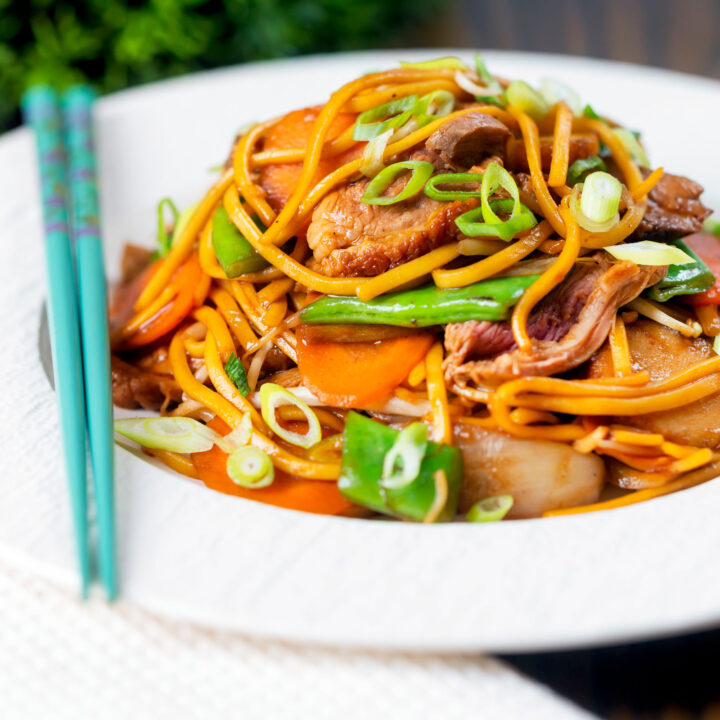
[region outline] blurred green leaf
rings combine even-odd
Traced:
[[[125,3],[118,0],[0,0],[0,131],[18,121],[17,106],[24,88],[35,81],[49,82],[62,86],[85,79],[107,92],[135,84],[192,71],[246,61],[307,53],[381,46],[386,41],[397,43],[402,34],[442,6],[442,0],[131,0]]]

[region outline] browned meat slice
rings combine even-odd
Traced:
[[[531,353],[525,354],[516,349],[509,323],[470,322],[447,325],[445,335],[445,345],[448,352],[444,367],[448,382],[475,383],[510,379],[521,376],[543,376],[565,372],[587,360],[600,346],[607,336],[617,309],[637,296],[645,288],[660,280],[666,272],[666,267],[637,266],[629,261],[605,267],[598,263],[578,263],[562,284],[542,301],[531,317],[528,329],[535,341]]]
[[[593,133],[575,134],[571,136],[569,159],[570,164],[579,159],[585,158],[599,154],[599,141],[597,136]],[[524,141],[520,138],[513,138],[507,143],[506,167],[513,172],[525,172],[529,171]],[[552,158],[553,137],[543,135],[540,139],[541,163],[544,172],[549,172]]]
[[[479,163],[490,154],[504,157],[506,144],[511,136],[509,129],[500,121],[492,116],[477,111],[454,118],[440,127],[426,140],[426,149],[439,169],[448,168],[458,170],[466,170]]]
[[[703,186],[685,177],[665,173],[649,195],[646,213],[635,234],[640,239],[650,239],[658,241],[667,241],[682,236],[701,231],[705,220],[712,212],[699,199],[703,192]],[[647,177],[649,170],[642,170]]]
[[[453,221],[458,215],[476,206],[476,200],[446,203],[434,201],[421,193],[410,200],[387,206],[378,206],[361,203],[361,198],[369,181],[362,180],[348,185],[326,196],[314,211],[307,235],[307,241],[314,254],[315,266],[321,273],[332,276],[375,276],[395,266],[411,260],[455,238],[459,232]],[[390,195],[399,193],[407,180],[401,177],[388,191]]]
[[[711,342],[704,337],[688,338],[673,330],[650,320],[641,319],[627,326],[627,336],[634,369],[647,370],[653,382],[659,382],[674,374],[715,356]],[[615,422],[662,434],[670,441],[702,447],[720,447],[720,392],[693,402],[681,408],[630,417],[615,417]],[[589,377],[609,376],[612,372],[612,362],[610,350],[606,343],[591,359],[588,370]]]
[[[133,366],[113,355],[112,360],[112,385],[113,401],[116,406],[131,409],[141,407],[148,410],[159,410],[169,401],[179,403],[182,398],[182,392],[179,386],[171,376],[144,371]]]

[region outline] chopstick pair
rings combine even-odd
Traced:
[[[89,439],[97,531],[97,561],[99,577],[109,599],[115,599],[117,592],[115,552],[112,404],[106,286],[99,221],[99,209],[92,125],[92,110],[95,94],[91,88],[82,85],[70,88],[60,97],[51,87],[35,86],[27,91],[22,102],[25,122],[34,130],[39,163],[44,224],[48,300],[47,304],[54,373],[66,469],[83,597],[87,596],[91,579],[90,542],[88,507],[86,434]]]

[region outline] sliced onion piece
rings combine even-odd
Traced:
[[[471,79],[468,74],[460,71],[456,71],[454,78],[457,85],[471,95],[484,97],[491,96],[500,96],[503,92],[501,87],[495,88],[486,87],[478,84]]]
[[[683,265],[696,262],[693,258],[676,246],[647,240],[637,242],[606,247],[604,249],[617,259],[630,261],[640,265],[654,266],[673,265]]]
[[[269,427],[281,438],[291,444],[304,448],[308,448],[314,445],[322,439],[321,425],[315,413],[302,401],[282,386],[272,383],[267,383],[261,386],[259,393],[262,416]],[[284,405],[289,405],[297,407],[307,419],[308,429],[304,435],[284,429],[278,422],[276,416],[276,409]]]
[[[115,431],[144,447],[172,452],[185,453],[203,452],[211,449],[213,445],[223,440],[222,436],[199,421],[186,417],[154,417],[148,418],[138,417],[115,420],[114,427]]]
[[[264,451],[253,446],[247,446],[234,450],[228,457],[226,463],[226,470],[231,480],[239,486],[250,489],[257,489],[267,487],[274,482],[274,467],[270,458]]]

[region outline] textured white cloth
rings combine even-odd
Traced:
[[[82,604],[72,593],[0,560],[0,716],[5,720],[125,720],[176,720],[238,717],[244,720],[327,720],[436,718],[446,720],[473,718],[494,719],[573,720],[590,716],[496,660],[484,657],[371,653],[312,648],[251,640],[235,634],[209,631],[186,624],[166,621],[121,603],[110,606],[97,598]]]

